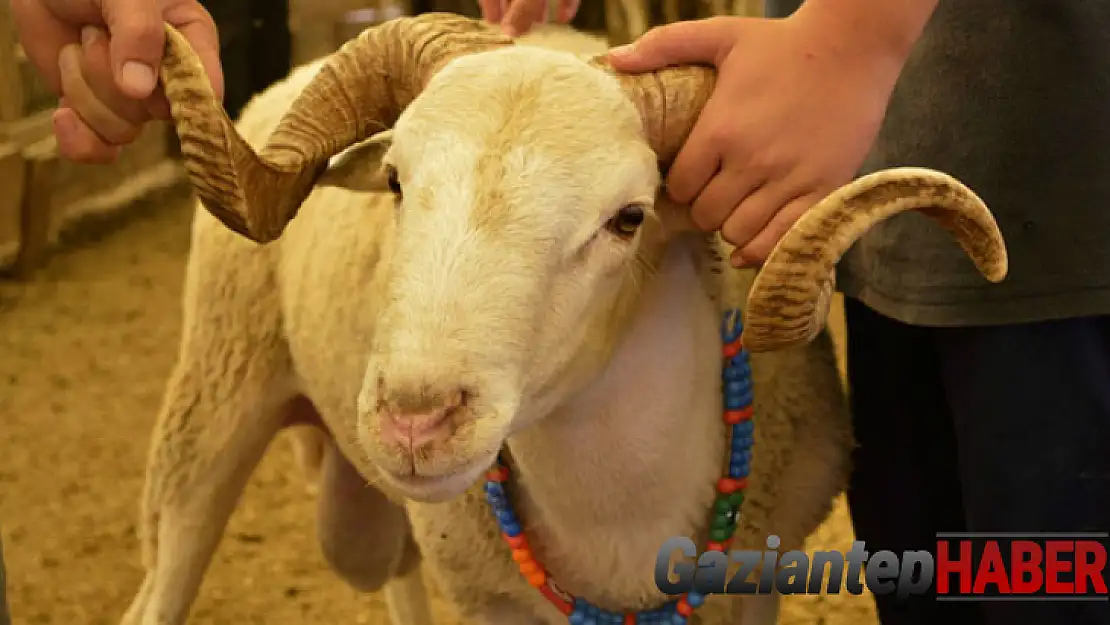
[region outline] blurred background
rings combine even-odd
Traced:
[[[181,319],[180,296],[193,204],[177,155],[176,139],[168,125],[154,124],[111,165],[78,165],[58,159],[49,120],[57,101],[36,76],[14,39],[8,2],[0,3],[0,536],[13,624],[115,625],[139,586],[141,571],[135,525],[150,431],[176,351]],[[315,542],[315,504],[298,472],[290,470],[291,448],[275,444],[247,489],[206,578],[190,623],[208,624],[386,623],[379,597],[356,594],[328,571]],[[441,10],[479,17],[477,0],[206,0],[205,4],[218,23],[227,89],[225,106],[234,117],[249,98],[297,65],[327,54],[368,26],[402,15]],[[631,41],[655,24],[722,14],[760,15],[763,2],[748,0],[584,0],[573,25],[619,44]],[[875,622],[869,596],[789,596],[781,622],[786,625],[870,625]],[[842,501],[831,518],[811,539],[809,549],[848,549],[853,536]],[[772,14],[787,14],[796,2],[768,2]],[[839,315],[834,311],[833,331],[840,339]],[[461,625],[441,612],[442,625]]]

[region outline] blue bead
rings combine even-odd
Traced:
[[[586,613],[592,616],[596,616],[600,614],[600,609],[596,606],[592,604],[586,604]]]
[[[734,437],[739,436],[745,436],[751,434],[754,430],[754,424],[751,420],[732,425],[732,434]]]
[[[729,468],[729,476],[733,479],[740,479],[749,475],[750,467],[746,464],[741,465],[731,465]]]
[[[740,451],[734,451],[730,456],[730,463],[734,465],[746,464],[750,462],[752,454],[750,450],[742,450]]]
[[[743,436],[745,437],[734,438],[732,439],[731,448],[733,452],[744,451],[748,450],[754,445],[754,439],[750,436]]]
[[[704,604],[705,599],[704,595],[698,592],[692,590],[687,592],[686,599],[687,601],[692,607],[697,608]]]
[[[748,365],[750,362],[750,358],[749,354],[747,350],[743,350],[732,356],[729,360],[729,364],[733,366]]]
[[[487,481],[485,485],[485,491],[489,494],[493,494],[504,495],[504,490],[503,486],[500,482],[492,481]]]
[[[583,613],[576,609],[573,613],[568,616],[568,622],[572,625],[583,625],[585,621],[585,616]]]
[[[518,521],[514,513],[511,509],[500,509],[495,512],[500,523],[504,524],[507,523],[517,523]]]
[[[728,410],[738,410],[749,406],[752,402],[752,394],[750,391],[746,393],[738,395],[728,395],[725,399],[725,404]]]
[[[729,382],[725,385],[725,392],[732,395],[737,395],[746,394],[751,388],[751,383],[749,379],[743,379],[735,381]]]
[[[587,615],[583,621],[583,625],[598,625],[597,621],[595,617],[591,615]]]
[[[511,537],[515,537],[520,535],[521,531],[520,524],[513,522],[515,523],[510,523],[501,525],[502,531],[507,535]]]
[[[675,613],[671,616],[671,620],[670,622],[674,625],[687,625],[687,618],[680,614]]]

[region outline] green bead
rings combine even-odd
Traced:
[[[721,514],[714,516],[710,527],[715,530],[718,529],[726,529],[733,526],[734,522],[725,515]]]
[[[744,492],[740,491],[729,494],[728,496],[730,508],[731,507],[739,508],[742,504],[744,500]]]
[[[717,542],[722,542],[728,539],[731,535],[732,531],[728,529],[712,529],[710,532],[710,537],[712,541]]]
[[[717,514],[725,514],[733,508],[733,505],[728,495],[720,495],[716,500],[714,504],[714,512]]]

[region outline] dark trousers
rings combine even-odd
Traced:
[[[201,0],[203,4],[213,17],[219,31],[221,62],[225,78],[224,106],[231,118],[235,120],[249,99],[286,75],[291,71],[292,55],[292,37],[288,22],[289,16],[289,0]]]
[[[922,549],[935,553],[937,532],[1104,532],[1110,530],[1110,316],[1009,326],[936,329],[909,326],[882,316],[851,298],[846,302],[848,334],[848,371],[857,448],[848,496],[855,532],[870,553],[885,548],[895,552]],[[932,595],[903,599],[875,597],[882,625],[1110,625],[1110,602],[938,602]]]

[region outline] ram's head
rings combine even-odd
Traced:
[[[246,144],[212,95],[203,71],[183,38],[171,28],[163,76],[190,176],[204,206],[230,228],[260,243],[276,239],[325,172],[332,157],[383,130],[392,129],[392,141],[381,160],[399,209],[389,259],[389,285],[359,401],[362,445],[372,459],[412,495],[425,498],[451,495],[466,487],[487,466],[519,420],[523,406],[573,378],[583,379],[602,366],[635,299],[629,296],[663,252],[663,242],[690,223],[681,209],[659,199],[660,173],[678,151],[713,88],[715,73],[710,67],[680,67],[639,75],[617,75],[600,60],[585,62],[570,55],[517,45],[481,22],[453,15],[430,14],[392,21],[367,31],[332,56],[294,103],[259,153]],[[1006,272],[1005,250],[991,215],[974,194],[948,176],[921,170],[897,170],[862,179],[836,193],[800,220],[763,267],[750,295],[744,340],[752,350],[776,348],[811,340],[823,324],[832,290],[834,264],[872,223],[904,210],[921,210],[949,229],[989,279],[1000,280]]]

